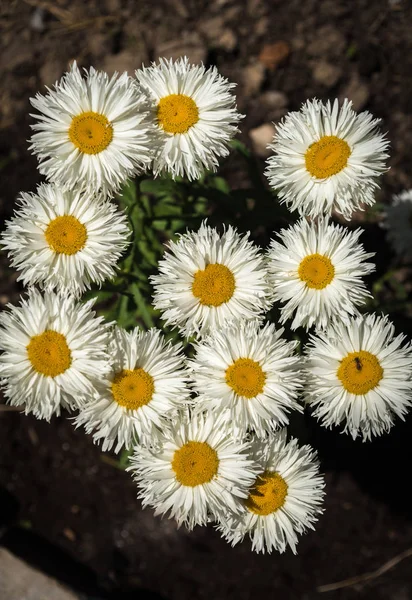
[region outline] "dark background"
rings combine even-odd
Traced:
[[[103,454],[81,430],[75,431],[69,418],[54,418],[51,425],[0,406],[0,543],[76,589],[89,595],[116,598],[163,598],[168,600],[269,598],[311,600],[316,598],[408,600],[412,598],[411,558],[404,560],[385,574],[366,583],[323,594],[318,586],[370,571],[412,546],[412,514],[410,490],[412,420],[397,424],[390,434],[370,443],[352,442],[348,437],[321,429],[307,416],[307,439],[319,450],[327,483],[326,510],[315,530],[301,538],[296,558],[292,554],[265,556],[251,554],[248,541],[232,550],[213,529],[178,530],[172,521],[154,518],[151,510],[142,511],[130,475],[116,468],[113,455]],[[368,109],[381,120],[391,142],[390,171],[384,176],[378,202],[389,203],[393,193],[412,186],[411,138],[412,130],[412,10],[410,2],[381,0],[251,0],[243,2],[228,0],[160,0],[149,2],[126,0],[7,0],[0,3],[1,52],[0,57],[0,220],[10,217],[18,191],[34,191],[38,178],[35,158],[27,151],[30,134],[29,97],[58,80],[74,58],[82,66],[130,72],[160,56],[175,57],[186,54],[193,61],[217,65],[222,74],[237,83],[238,108],[246,115],[240,138],[254,150],[263,172],[264,147],[272,134],[271,124],[310,97],[352,99],[356,110]],[[397,263],[385,243],[378,216],[357,214],[353,223],[367,227],[364,241],[368,249],[378,251],[378,275],[394,265],[398,284],[409,289],[410,269]],[[0,305],[17,301],[20,291],[3,253],[0,257]],[[245,185],[245,175],[233,158],[223,167],[233,187]],[[412,321],[406,310],[390,314],[400,329],[411,335]]]

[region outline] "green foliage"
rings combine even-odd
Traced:
[[[131,450],[127,450],[123,448],[119,456],[113,457],[102,453],[100,456],[101,461],[117,469],[124,471],[129,464],[129,459],[134,452]]]
[[[241,142],[234,140],[231,147],[245,163],[250,182],[249,186],[232,190],[230,184],[222,175],[208,174],[196,182],[189,182],[181,178],[174,180],[167,176],[155,178],[141,177],[127,183],[123,188],[117,199],[120,206],[127,214],[131,231],[130,243],[119,265],[118,276],[110,282],[106,282],[100,290],[96,289],[87,295],[97,298],[99,312],[109,321],[115,321],[122,327],[129,329],[137,325],[147,329],[159,325],[159,315],[151,305],[152,288],[149,277],[157,272],[158,263],[164,253],[164,244],[176,238],[179,233],[198,228],[206,217],[211,225],[220,227],[224,224],[232,224],[243,232],[249,231],[257,235],[262,234],[262,227],[268,231],[287,225],[291,220],[290,213],[278,203],[275,195],[264,184],[260,166],[247,148]],[[175,338],[177,333],[169,331],[166,337]]]

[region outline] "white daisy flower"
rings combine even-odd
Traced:
[[[286,433],[283,429],[270,443],[264,442],[255,445],[254,459],[260,464],[260,471],[243,504],[244,512],[232,515],[231,518],[219,519],[218,528],[227,541],[234,545],[242,541],[247,533],[252,541],[252,550],[261,553],[276,551],[283,553],[288,545],[295,555],[298,536],[308,529],[314,529],[313,525],[323,511],[321,507],[324,495],[324,478],[319,473],[319,465],[315,451],[308,445],[299,447],[296,438],[286,442]]]
[[[307,384],[305,392],[307,402],[314,408],[313,414],[325,427],[344,426],[344,431],[350,434],[353,439],[361,435],[364,441],[388,431],[392,427],[395,417],[403,418],[412,404],[412,348],[410,342],[401,347],[405,339],[404,335],[394,336],[394,325],[385,317],[380,317],[372,314],[351,319],[349,323],[335,322],[327,331],[311,337],[307,349]]]
[[[154,306],[162,311],[167,325],[178,326],[184,335],[189,336],[196,332],[202,334],[219,327],[230,320],[249,319],[256,317],[269,308],[268,298],[269,292],[265,263],[259,249],[248,240],[248,234],[240,235],[229,225],[221,236],[217,230],[207,226],[204,221],[197,232],[189,232],[181,236],[177,242],[172,241],[167,244],[168,250],[159,264],[159,275],[150,277],[155,289],[154,297]]]
[[[0,382],[11,405],[19,406],[27,413],[32,413],[38,418],[49,420],[53,414],[59,415],[62,408],[77,409],[92,396],[96,385],[109,369],[108,357],[106,353],[107,341],[107,329],[102,317],[96,317],[92,309],[94,300],[81,304],[75,301],[72,296],[52,293],[41,294],[35,289],[31,289],[26,300],[22,298],[20,306],[8,305],[8,311],[3,311],[0,316]]]
[[[238,131],[236,124],[243,117],[237,112],[234,95],[230,92],[235,85],[230,83],[218,73],[216,67],[206,68],[202,65],[190,65],[186,56],[176,61],[160,59],[159,64],[136,71],[136,77],[152,102],[152,118],[162,138],[162,144],[154,159],[153,168],[154,173],[169,172],[173,177],[186,175],[190,180],[198,179],[206,169],[215,171],[218,166],[218,158],[229,155],[228,143]]]
[[[8,250],[12,260],[11,265],[21,271],[19,278],[26,285],[39,284],[47,290],[55,288],[78,295],[89,289],[92,283],[100,284],[106,279],[114,277],[116,263],[127,245],[130,232],[125,215],[116,209],[117,206],[97,195],[75,191],[65,191],[52,184],[39,185],[36,195],[22,193],[16,215],[7,224],[7,228],[1,237],[0,244]]]
[[[143,500],[143,506],[149,505],[155,509],[155,515],[169,513],[169,517],[175,518],[179,526],[184,523],[190,530],[196,525],[205,525],[211,516],[215,517],[237,510],[237,498],[246,498],[248,488],[254,480],[256,473],[255,463],[247,457],[248,443],[235,442],[229,434],[221,421],[212,414],[201,414],[189,418],[187,413],[182,413],[174,426],[164,430],[161,440],[162,447],[155,449],[138,448],[132,458],[130,470],[134,472],[139,491],[138,497]]]
[[[355,307],[364,303],[371,295],[367,290],[361,278],[374,270],[374,264],[365,261],[375,253],[366,253],[359,241],[362,229],[350,231],[346,228],[332,224],[326,219],[320,218],[317,223],[303,219],[278,234],[279,241],[272,240],[267,255],[267,265],[269,278],[273,291],[273,299],[283,303],[281,310],[281,324],[293,317],[291,330],[303,325],[307,329],[314,325],[319,328],[325,328],[332,319],[346,320],[349,315],[359,314]]]
[[[261,330],[258,322],[253,320],[231,325],[215,331],[209,336],[195,345],[196,354],[194,359],[189,362],[193,380],[193,387],[199,396],[195,399],[196,410],[208,409],[220,413],[236,435],[244,437],[249,429],[255,431],[258,436],[262,437],[288,422],[288,413],[292,410],[302,410],[297,398],[302,379],[299,368],[302,358],[293,354],[298,342],[288,342],[281,337],[283,329],[276,330],[274,324],[266,324]]]
[[[412,260],[412,189],[409,189],[393,196],[391,205],[386,207],[384,225],[387,229],[387,238],[398,255],[409,260]]]
[[[373,205],[375,191],[378,187],[378,177],[386,170],[385,161],[387,154],[388,142],[383,134],[379,133],[377,126],[380,121],[367,112],[357,114],[351,109],[352,103],[346,99],[340,109],[337,99],[332,105],[329,101],[325,104],[315,99],[306,101],[299,112],[290,112],[281,123],[277,125],[273,142],[269,147],[275,154],[268,159],[266,174],[281,200],[287,204],[290,210],[298,209],[301,214],[315,217],[323,213],[330,214],[333,209],[349,220],[354,210],[362,210],[364,205]]]
[[[30,149],[37,155],[40,162],[39,171],[49,180],[70,189],[76,187],[87,187],[94,190],[100,189],[107,193],[113,193],[130,177],[147,169],[152,160],[156,135],[155,130],[148,117],[149,108],[146,97],[134,81],[125,73],[120,76],[116,73],[110,79],[107,74],[94,69],[84,70],[84,78],[74,61],[70,70],[45,96],[38,94],[30,101],[39,114],[31,115],[39,121],[31,127],[37,132],[32,136]]]
[[[84,424],[88,434],[95,432],[93,437],[95,442],[103,441],[102,451],[110,450],[116,442],[115,453],[123,447],[129,450],[133,443],[148,444],[155,442],[160,429],[166,426],[166,419],[189,398],[189,390],[187,384],[188,376],[185,367],[181,344],[174,345],[165,341],[161,332],[154,329],[145,332],[135,328],[131,333],[117,327],[113,331],[108,351],[112,361],[111,371],[100,386],[94,399],[82,408],[76,420],[77,425]]]

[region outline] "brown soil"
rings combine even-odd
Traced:
[[[177,530],[173,522],[154,518],[151,510],[141,510],[130,475],[113,467],[111,455],[103,455],[82,430],[74,430],[69,418],[54,419],[50,425],[12,411],[0,411],[0,502],[0,542],[85,594],[117,598],[162,598],[173,600],[204,598],[247,600],[252,597],[311,600],[317,598],[406,600],[412,597],[410,557],[371,582],[323,594],[316,587],[373,570],[412,545],[412,509],[407,490],[412,422],[397,425],[391,434],[370,444],[355,443],[340,434],[325,432],[309,420],[309,441],[319,450],[327,477],[326,510],[317,527],[300,541],[298,554],[259,556],[251,553],[247,542],[231,550],[213,529]],[[35,160],[27,150],[30,134],[29,97],[56,81],[74,58],[81,65],[128,72],[160,56],[188,55],[192,60],[216,65],[225,76],[238,83],[238,105],[245,115],[242,139],[251,146],[250,130],[280,119],[288,109],[297,109],[307,97],[329,98],[350,96],[358,110],[367,109],[381,119],[391,141],[391,169],[384,177],[379,201],[388,202],[392,193],[412,186],[412,172],[410,164],[412,67],[411,4],[406,0],[304,0],[247,0],[159,0],[152,2],[125,0],[0,0],[0,174],[0,218],[10,217],[17,192],[33,190],[39,179]],[[4,255],[0,257],[0,304],[17,299],[19,291]],[[375,224],[368,226],[366,245],[390,257],[382,243],[383,235]],[[412,321],[405,314],[397,315],[405,332],[412,332]],[[242,179],[235,162],[229,168],[233,182]]]

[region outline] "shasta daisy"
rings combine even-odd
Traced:
[[[248,240],[248,235],[241,235],[229,225],[221,235],[216,230],[203,223],[197,232],[189,232],[180,236],[177,242],[170,241],[167,245],[167,250],[159,265],[159,275],[152,276],[151,280],[154,285],[154,306],[162,311],[166,324],[179,327],[184,335],[189,336],[195,333],[203,334],[220,327],[231,319],[237,320],[254,318],[262,314],[269,306],[268,298],[269,292],[265,262],[260,250]]]
[[[167,424],[166,419],[170,418],[174,411],[188,402],[189,390],[187,384],[188,375],[184,363],[181,344],[174,344],[165,341],[160,331],[155,329],[144,331],[136,328],[129,332],[117,327],[111,334],[109,353],[111,360],[111,369],[105,380],[101,382],[93,400],[82,408],[76,420],[77,425],[83,424],[88,434],[93,433],[94,442],[103,441],[102,451],[110,450],[114,444],[116,453],[123,447],[130,449],[133,443],[146,444],[154,443],[159,432]]]
[[[174,61],[160,58],[159,64],[136,71],[136,77],[152,102],[152,117],[162,141],[158,151],[154,157],[153,166],[154,173],[169,172],[173,177],[186,175],[190,180],[198,179],[205,170],[216,170],[219,158],[229,154],[228,143],[238,130],[237,123],[242,117],[237,111],[234,97],[231,92],[234,86],[218,73],[216,67],[206,68],[202,65],[191,65],[186,57]]]
[[[282,338],[283,329],[276,330],[274,324],[266,324],[262,329],[257,321],[251,320],[230,325],[214,331],[208,336],[195,344],[196,355],[189,363],[193,381],[193,387],[197,394],[194,401],[196,410],[212,410],[221,415],[240,437],[244,437],[249,429],[261,437],[289,422],[288,415],[291,410],[302,410],[297,400],[298,394],[303,378],[300,372],[301,357],[294,354],[297,345],[295,341],[289,342]]]
[[[255,478],[256,470],[254,462],[248,458],[249,443],[245,442],[235,442],[229,434],[220,419],[209,413],[191,416],[182,412],[160,438],[160,448],[154,449],[138,448],[132,458],[130,469],[134,474],[143,504],[155,508],[155,514],[168,515],[176,520],[179,526],[184,523],[190,530],[196,525],[204,525],[211,518],[237,510],[237,498],[246,498],[248,488]]]
[[[40,284],[44,289],[54,289],[79,295],[94,283],[100,284],[106,279],[114,277],[116,264],[127,245],[130,233],[125,215],[116,209],[115,205],[92,192],[66,191],[53,184],[43,184],[38,187],[36,194],[22,193],[15,216],[9,222],[0,242],[12,258],[12,266],[21,271],[19,279],[23,280],[24,285]]]
[[[403,419],[412,405],[412,348],[410,342],[405,343],[405,335],[395,336],[394,327],[387,317],[381,317],[371,314],[353,318],[347,323],[336,321],[325,331],[311,337],[307,349],[307,380],[305,394],[307,402],[313,409],[313,414],[325,427],[340,426],[355,439],[360,435],[364,441],[388,431],[392,426],[396,417]]]
[[[107,328],[101,317],[97,317],[92,309],[95,300],[80,304],[69,294],[62,295],[50,292],[42,294],[35,289],[30,289],[27,298],[22,298],[19,306],[8,305],[8,309],[0,314],[0,377],[1,385],[11,405],[20,407],[27,413],[32,413],[38,418],[49,420],[53,414],[59,415],[62,408],[76,409],[81,407],[92,395],[98,382],[108,372],[109,364],[107,352]]]
[[[322,511],[324,479],[319,473],[319,464],[314,450],[308,445],[299,447],[297,439],[286,440],[286,431],[282,430],[269,441],[254,444],[253,457],[260,466],[259,472],[246,499],[241,501],[245,512],[233,514],[231,518],[218,519],[218,528],[227,541],[234,545],[240,542],[247,534],[252,541],[252,550],[263,553],[275,550],[281,553],[289,546],[295,555],[299,535],[310,529],[314,529],[314,525]]]
[[[412,261],[412,189],[409,189],[393,196],[391,204],[385,208],[385,215],[383,223],[387,230],[387,238],[397,254],[402,257]]]
[[[274,154],[268,158],[266,174],[272,186],[276,191],[281,201],[286,203],[291,211],[296,209],[303,215],[314,217],[335,210],[349,220],[353,211],[374,203],[374,195],[378,185],[378,178],[386,169],[385,162],[387,158],[388,140],[378,130],[379,119],[374,119],[369,112],[355,113],[352,108],[352,102],[345,99],[340,107],[338,100],[324,104],[320,100],[314,99],[306,102],[299,111],[290,112],[281,123],[277,125],[273,143],[269,146]]]
[[[367,290],[361,278],[374,270],[374,265],[366,260],[375,254],[365,252],[359,241],[362,230],[350,231],[346,228],[331,223],[326,219],[321,218],[316,222],[309,222],[303,219],[278,234],[278,240],[272,240],[267,255],[267,267],[274,300],[282,302],[281,315],[281,324],[293,317],[291,328],[295,330],[298,326],[325,328],[332,319],[347,319],[349,315],[358,314],[356,306],[363,304],[370,294]]]
[[[97,71],[92,67],[84,72],[84,78],[75,61],[70,69],[54,87],[48,90],[46,95],[38,94],[30,101],[39,114],[31,115],[39,121],[31,127],[35,132],[32,137],[30,149],[38,156],[40,172],[49,180],[70,189],[84,187],[112,194],[131,176],[146,171],[151,163],[157,142],[157,135],[148,115],[149,108],[146,97],[134,80],[124,73],[119,77],[116,72],[110,79],[106,73]]]

